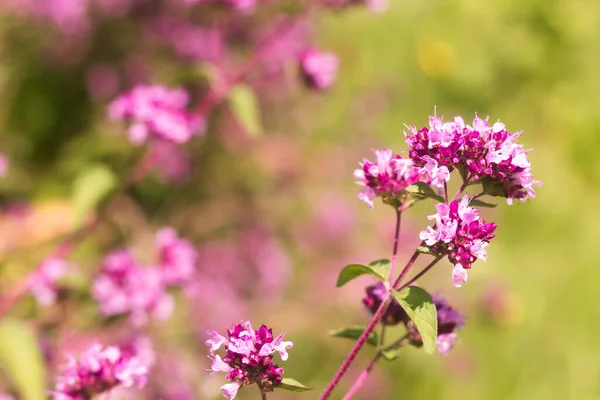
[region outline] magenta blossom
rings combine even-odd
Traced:
[[[0,177],[4,177],[5,176],[8,169],[9,163],[8,157],[5,154],[1,153],[0,154]]]
[[[302,51],[299,56],[300,69],[303,77],[308,86],[315,88],[319,90],[324,90],[328,88],[332,85],[336,78],[339,62],[338,58],[335,54],[324,52],[315,48],[309,48]]]
[[[99,303],[102,313],[107,316],[125,314],[129,313],[135,325],[144,325],[150,316],[160,319],[166,319],[171,315],[173,308],[173,299],[166,291],[166,287],[160,269],[153,267],[139,267],[128,251],[124,250],[118,250],[108,255],[104,261],[101,272],[93,284],[92,294]]]
[[[62,259],[52,257],[43,261],[36,270],[32,274],[29,278],[29,289],[38,303],[43,306],[48,306],[53,304],[56,299],[58,291],[58,281],[67,274],[71,267],[69,263]]]
[[[231,400],[236,396],[240,387],[253,384],[258,382],[265,392],[271,392],[282,380],[283,369],[271,361],[276,351],[284,362],[288,357],[287,349],[293,346],[292,342],[283,340],[284,333],[274,338],[272,330],[263,325],[255,331],[248,320],[242,324],[233,325],[228,331],[227,338],[214,331],[205,331],[210,337],[205,344],[210,347],[211,368],[206,370],[212,375],[218,372],[227,372],[226,379],[231,382],[220,387],[225,399]],[[227,350],[224,358],[214,354],[221,346]]]
[[[156,243],[159,250],[159,262],[164,282],[170,285],[179,285],[190,281],[195,271],[197,256],[197,252],[190,242],[184,239],[179,238],[175,230],[167,227],[158,231],[156,235]]]
[[[479,217],[478,210],[469,206],[470,199],[466,194],[460,202],[454,200],[449,204],[441,203],[436,206],[438,213],[427,217],[431,220],[435,220],[435,227],[429,227],[420,233],[420,239],[437,253],[441,255],[447,254],[450,261],[455,265],[452,275],[455,287],[459,287],[467,281],[468,275],[466,270],[470,269],[473,262],[479,259],[486,261],[487,253],[485,249],[494,235],[496,224],[492,223],[487,223]]]
[[[412,160],[402,158],[398,155],[393,154],[391,150],[374,150],[377,159],[374,163],[366,159],[361,164],[361,169],[355,170],[354,175],[357,184],[364,186],[358,196],[358,198],[368,204],[371,209],[374,205],[373,200],[379,196],[385,199],[394,197],[403,191],[409,186],[420,180],[419,171],[413,164]]]
[[[54,400],[80,400],[91,399],[96,395],[110,390],[117,386],[142,388],[146,383],[148,368],[135,357],[124,355],[118,347],[104,347],[96,343],[80,355],[79,360],[69,356],[65,365],[62,375],[58,377],[52,396]]]
[[[525,200],[536,197],[533,187],[542,183],[533,179],[527,152],[516,140],[522,132],[512,134],[505,129],[505,125],[499,121],[490,126],[486,117],[485,121],[476,116],[472,126],[466,125],[462,117],[456,117],[450,122],[444,122],[442,118],[432,116],[429,120],[429,128],[425,127],[419,130],[415,126],[410,126],[410,134],[405,134],[409,150],[409,155],[416,165],[431,170],[435,167],[446,167],[450,173],[457,168],[466,180],[474,182],[481,182],[486,193],[507,198],[508,204],[512,204],[513,199]]]
[[[128,132],[130,142],[135,145],[143,144],[148,138],[153,136],[157,138],[174,142],[179,144],[188,142],[196,134],[201,133],[204,129],[204,119],[200,116],[192,114],[186,110],[189,101],[189,97],[186,91],[182,89],[172,89],[158,85],[139,85],[116,99],[109,105],[109,116],[111,120],[123,120],[131,123]]]

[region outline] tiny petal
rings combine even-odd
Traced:
[[[456,287],[462,287],[462,284],[467,282],[468,276],[467,270],[463,268],[461,264],[456,264],[453,270],[452,275],[453,280],[455,288]]]
[[[221,387],[221,391],[223,395],[226,399],[231,400],[235,398],[240,387],[240,383],[230,383],[226,384]]]

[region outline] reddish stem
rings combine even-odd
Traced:
[[[379,351],[371,362],[364,371],[360,375],[352,386],[344,396],[342,400],[350,400],[358,391],[362,386],[368,377],[370,372],[371,372],[375,365],[381,357],[382,355],[381,351]]]

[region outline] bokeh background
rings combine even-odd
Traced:
[[[440,264],[420,284],[445,295],[469,318],[455,350],[444,359],[410,347],[393,363],[380,363],[357,398],[368,399],[505,400],[600,399],[600,357],[597,252],[599,214],[600,148],[600,3],[588,0],[416,1],[390,0],[389,11],[377,15],[358,7],[338,12],[322,11],[301,22],[285,44],[247,81],[258,97],[263,128],[260,135],[247,135],[225,103],[212,113],[207,133],[186,145],[181,174],[158,170],[113,198],[105,207],[105,222],[71,254],[84,287],[109,251],[128,245],[142,261],[153,259],[153,233],[162,226],[172,226],[199,248],[197,288],[178,294],[176,313],[169,321],[148,327],[158,359],[148,390],[139,398],[188,399],[217,399],[222,377],[208,377],[204,329],[223,330],[241,318],[268,324],[294,342],[285,373],[317,390],[303,394],[274,393],[276,399],[316,398],[351,347],[351,342],[328,337],[329,330],[370,320],[360,301],[369,278],[362,278],[342,289],[335,289],[336,275],[344,264],[390,257],[394,219],[393,210],[378,204],[373,211],[357,200],[351,171],[375,148],[404,149],[403,124],[423,126],[434,109],[448,116],[478,114],[503,121],[511,132],[522,130],[536,178],[544,181],[536,199],[508,207],[501,199],[497,208],[484,213],[499,226],[486,263],[475,263],[469,283],[459,290],[452,286],[450,264]],[[144,150],[129,145],[122,125],[106,121],[106,106],[116,95],[140,81],[187,86],[199,97],[209,84],[207,64],[232,70],[271,23],[269,12],[231,17],[225,51],[205,38],[172,39],[148,19],[155,10],[150,6],[121,10],[116,3],[85,21],[79,15],[58,21],[26,11],[24,3],[3,1],[0,25],[0,149],[11,161],[6,177],[1,180],[0,255],[2,259],[0,286],[5,293],[52,251],[61,237],[73,229],[72,185],[79,171],[96,162],[106,165],[123,179]],[[96,303],[82,292],[68,299],[64,307],[42,308],[27,296],[9,314],[33,325],[48,356],[47,388],[63,355],[98,339],[110,344],[128,334],[120,324],[100,320]],[[324,93],[303,88],[289,52],[307,41],[337,54],[341,62],[337,82]],[[433,208],[425,201],[403,218],[400,260],[407,260]],[[337,399],[371,358],[372,349],[365,349],[336,394]],[[206,25],[206,16],[176,7],[168,14]],[[0,386],[18,398],[4,366]],[[243,389],[239,399],[256,399],[256,391]]]

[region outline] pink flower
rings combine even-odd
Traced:
[[[235,398],[239,389],[241,385],[238,383],[229,383],[227,384],[226,384],[221,387],[221,391],[223,395],[227,400],[231,400]]]
[[[443,255],[447,254],[450,261],[454,264],[453,276],[454,286],[459,287],[467,281],[467,271],[476,260],[480,258],[486,261],[487,255],[485,249],[493,237],[496,225],[492,223],[487,223],[479,217],[478,210],[469,206],[470,198],[465,195],[460,202],[452,201],[449,205],[442,203],[436,205],[437,214],[429,216],[429,220],[435,220],[435,226],[427,228],[420,233],[419,237],[438,254]]]
[[[471,182],[482,182],[485,192],[491,195],[505,197],[510,205],[514,199],[525,200],[535,197],[534,186],[541,185],[541,182],[533,180],[530,163],[527,157],[527,151],[516,141],[522,132],[512,134],[505,129],[505,125],[499,121],[490,126],[488,118],[482,119],[476,115],[471,126],[465,124],[462,117],[456,117],[450,122],[444,122],[442,118],[435,116],[429,118],[429,127],[418,129],[414,126],[410,127],[410,134],[405,134],[410,156],[416,166],[422,167],[422,172],[431,174],[434,167],[447,168],[449,174],[457,167]],[[435,165],[431,164],[431,160],[435,160]]]
[[[464,267],[460,264],[455,264],[455,265],[452,272],[452,276],[455,288],[456,287],[462,287],[462,284],[467,282],[468,276],[467,270],[463,268]]]
[[[8,157],[5,154],[1,153],[0,154],[0,177],[4,177],[5,176],[8,169],[9,163]]]
[[[138,85],[130,91],[120,96],[109,105],[109,116],[111,120],[124,120],[130,122],[129,134],[130,142],[135,145],[140,145],[151,136],[181,144],[189,141],[196,134],[201,133],[204,129],[204,118],[200,116],[189,113],[186,109],[189,100],[187,92],[182,89],[171,89],[158,85]]]
[[[135,357],[124,355],[118,347],[104,347],[96,343],[80,355],[79,361],[72,357],[68,357],[67,362],[64,367],[62,375],[57,378],[56,386],[52,394],[53,398],[59,400],[78,400],[92,397],[97,394],[105,392],[117,386],[131,387],[136,386],[141,389],[146,383],[148,368]]]
[[[243,385],[252,385],[259,382],[264,391],[270,392],[280,384],[282,380],[283,369],[273,363],[273,353],[278,350],[283,361],[288,358],[287,350],[293,346],[292,342],[282,340],[284,335],[280,334],[277,338],[273,338],[272,330],[263,325],[258,330],[254,330],[248,320],[240,324],[234,325],[228,332],[228,339],[213,331],[206,331],[211,337],[205,344],[210,347],[211,356],[222,344],[226,344],[226,356],[222,359],[217,354],[213,359],[211,368],[206,370],[212,375],[216,372],[227,372],[226,379],[231,382],[221,388],[223,395],[228,399],[235,397],[239,388]]]
[[[324,90],[328,88],[332,85],[336,78],[339,62],[338,57],[332,53],[322,52],[321,50],[314,48],[308,48],[301,52],[299,56],[300,70],[307,84],[319,90]]]
[[[450,172],[446,166],[439,166],[436,160],[433,159],[428,156],[424,156],[423,159],[425,161],[425,165],[419,169],[419,173],[425,176],[425,182],[431,185],[439,188],[443,188],[445,183],[449,181],[450,177]]]
[[[169,317],[173,310],[174,303],[172,297],[167,293],[161,271],[157,268],[145,268],[137,265],[127,250],[119,250],[106,257],[101,273],[96,279],[92,288],[92,295],[99,302],[102,313],[108,316],[129,313],[133,322],[137,325],[142,325],[146,323],[150,315],[161,320]]]
[[[458,338],[457,334],[452,332],[452,333],[438,335],[436,339],[436,346],[438,351],[441,355],[445,355],[449,353],[452,348],[454,347],[454,343]]]
[[[197,259],[197,252],[189,241],[179,238],[176,231],[171,228],[163,228],[156,233],[156,243],[159,250],[159,262],[165,284],[176,285],[187,283],[192,277],[194,273]]]
[[[69,263],[62,259],[54,258],[48,258],[42,262],[35,272],[29,277],[29,289],[39,304],[43,306],[48,306],[54,303],[57,297],[58,285],[58,281],[67,274],[71,267]]]
[[[376,197],[381,196],[384,200],[388,198],[396,196],[409,186],[419,181],[419,172],[410,159],[404,159],[397,155],[393,154],[391,150],[388,149],[384,150],[374,150],[377,159],[374,163],[366,159],[361,164],[362,168],[354,171],[354,175],[357,184],[364,186],[357,197],[368,204],[371,209],[374,205],[372,200]]]

